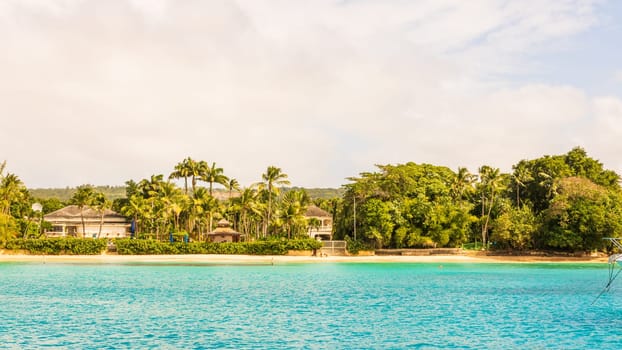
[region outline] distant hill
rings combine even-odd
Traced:
[[[56,198],[62,201],[67,201],[72,197],[76,190],[76,188],[65,187],[67,188],[45,188],[29,189],[30,194],[35,198],[45,199]],[[119,198],[124,198],[126,193],[125,186],[94,186],[94,189],[99,192],[102,192],[108,199],[113,200]]]
[[[309,195],[313,199],[328,199],[337,197],[341,197],[343,194],[343,189],[327,188],[308,188],[293,187],[285,190],[292,190],[305,189]]]
[[[75,192],[76,188],[65,187],[67,188],[45,188],[29,189],[29,191],[34,198],[47,199],[56,198],[62,201],[66,201],[70,199]],[[343,189],[325,188],[310,188],[305,189],[312,199],[328,199],[336,197],[341,197],[343,193]],[[95,190],[103,193],[108,199],[112,200],[125,197],[126,191],[126,186],[94,186]],[[214,194],[216,198],[223,200],[228,198],[228,191],[221,189],[214,189]],[[301,189],[300,187],[285,188],[285,191]]]

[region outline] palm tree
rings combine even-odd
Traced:
[[[210,196],[213,196],[213,184],[216,183],[226,186],[229,180],[224,174],[223,168],[217,168],[215,162],[213,162],[211,167],[204,168],[204,172],[201,176],[201,180],[209,183],[209,192]],[[213,213],[210,210],[209,226],[209,230],[212,230]]]
[[[1,170],[3,170],[4,162],[0,168],[0,213],[6,215],[10,215],[11,204],[22,199],[24,194],[22,190],[24,186],[21,180],[15,174],[9,173],[2,175]]]
[[[282,220],[287,232],[289,238],[291,238],[292,230],[297,227],[302,227],[304,222],[304,213],[310,200],[305,190],[298,191],[294,190],[286,193],[283,199],[281,208],[279,214],[279,218]]]
[[[169,175],[169,179],[175,179],[184,178],[184,191],[187,195],[188,191],[188,177],[191,177],[192,164],[194,161],[189,157],[176,165],[173,172]],[[194,185],[193,188],[194,191]]]
[[[543,178],[543,180],[539,182],[539,185],[547,189],[547,193],[546,194],[547,198],[552,198],[557,192],[558,186],[558,182],[556,178],[544,172],[541,172],[537,175],[541,178]]]
[[[520,207],[520,187],[526,187],[525,183],[534,180],[530,173],[528,169],[524,167],[518,167],[520,168],[515,168],[515,170],[511,177],[516,187],[516,203],[517,207]]]
[[[485,221],[482,227],[482,243],[484,247],[486,247],[487,235],[492,209],[497,195],[503,187],[504,176],[500,172],[499,168],[492,168],[488,166],[483,166],[479,168],[480,178],[480,183],[482,191],[482,215],[485,216]],[[487,211],[485,208],[486,201],[488,205]]]
[[[144,198],[150,198],[156,196],[160,190],[160,188],[164,182],[162,173],[158,175],[151,175],[150,179],[144,179],[139,182],[137,186],[141,191]]]
[[[126,188],[126,198],[128,198],[128,199],[132,196],[140,193],[140,189],[137,182],[136,184],[136,182],[132,180],[129,180],[125,182]]]
[[[229,191],[229,195],[228,197],[230,201],[231,199],[233,190],[234,191],[239,192],[240,190],[239,182],[236,179],[232,178],[230,179],[229,179],[226,185],[227,189]]]
[[[24,200],[27,197],[28,193],[25,187],[21,181],[16,175],[9,173],[4,176],[4,170],[6,166],[6,162],[2,162],[0,165],[0,232],[1,235],[0,240],[5,241],[16,236],[14,235],[18,230],[16,226],[16,220],[11,215],[11,207],[13,203]]]
[[[92,204],[95,194],[94,190],[92,186],[87,184],[87,185],[78,186],[76,191],[70,199],[69,201],[70,203],[78,206],[80,210],[80,214],[82,226],[82,237],[84,238],[86,233],[85,230],[84,212],[84,208],[88,207]]]
[[[267,216],[266,221],[264,225],[264,236],[267,236],[267,231],[271,221],[272,207],[272,199],[274,195],[278,195],[279,188],[274,186],[282,186],[291,184],[288,179],[288,175],[282,172],[280,168],[273,166],[269,166],[265,174],[262,174],[262,178],[263,182],[259,184],[261,189],[266,191],[268,197]]]
[[[105,214],[106,210],[109,210],[112,206],[112,202],[106,198],[104,194],[100,192],[96,192],[93,196],[92,204],[95,209],[100,215],[100,220],[98,233],[96,238],[100,238],[101,233]]]
[[[258,200],[257,192],[252,188],[245,188],[241,193],[239,197],[233,199],[235,209],[239,211],[240,215],[241,225],[237,225],[241,228],[242,233],[249,235],[251,231],[250,227],[252,219],[255,217],[260,217],[263,212],[262,207]],[[257,235],[257,231],[255,231],[255,238]]]
[[[149,208],[150,230],[155,230],[156,235],[159,239],[159,226],[157,222],[161,217],[160,213],[162,209],[162,206],[158,198],[161,188],[164,183],[162,174],[157,175],[153,175],[148,179],[144,179],[138,182],[137,187],[141,195],[146,201]]]
[[[130,196],[125,206],[121,210],[121,212],[124,216],[133,218],[133,219],[136,224],[136,232],[137,234],[143,230],[141,230],[143,221],[146,221],[150,219],[151,209],[150,203],[143,197],[137,194],[133,194],[135,195]]]
[[[187,203],[187,197],[173,184],[169,182],[165,182],[160,186],[160,190],[158,197],[163,206],[163,212],[165,215],[164,220],[166,225],[171,220],[173,220],[173,229],[177,232],[179,225],[179,218]]]
[[[209,183],[209,192],[210,196],[213,196],[213,184],[216,183],[226,186],[229,180],[229,178],[225,176],[222,168],[217,168],[215,163],[212,163],[212,166],[206,168],[204,173],[202,174],[200,179],[204,181]]]
[[[478,177],[470,173],[467,168],[459,167],[458,171],[452,181],[451,186],[451,190],[454,200],[458,200],[463,198],[465,194],[473,191],[473,185]]]
[[[203,216],[212,206],[213,197],[209,196],[209,194],[206,189],[201,187],[196,190],[193,194],[192,198],[190,198],[189,211],[190,209],[189,220],[192,224],[191,231],[194,231],[194,227],[198,225],[198,238],[200,241],[203,234],[201,223],[203,221],[205,221]]]
[[[197,181],[200,177],[202,173],[205,162],[201,161],[199,162],[195,161],[189,157],[184,161],[184,166],[187,170],[188,177],[191,177],[191,181],[192,191],[194,192],[196,188]]]

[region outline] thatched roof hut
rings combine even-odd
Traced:
[[[232,225],[225,219],[221,219],[217,224],[217,228],[213,231],[207,234],[208,239],[209,241],[218,243],[221,242],[239,242],[241,234],[230,227]]]

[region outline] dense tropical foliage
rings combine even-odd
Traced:
[[[521,161],[513,166],[513,173],[504,174],[499,169],[484,165],[478,169],[478,174],[471,174],[464,167],[455,172],[445,167],[411,163],[396,165],[380,165],[377,172],[362,174],[345,186],[346,192],[337,209],[335,238],[353,237],[378,247],[459,247],[462,243],[478,241],[488,248],[519,250],[536,249],[566,251],[588,251],[606,248],[604,237],[618,237],[622,235],[622,195],[619,175],[612,171],[604,169],[601,163],[589,157],[582,148],[576,147],[566,154]]]
[[[622,236],[622,194],[619,175],[605,168],[578,146],[566,154],[519,161],[508,174],[488,165],[483,165],[474,173],[463,167],[455,171],[443,166],[411,163],[391,165],[378,165],[376,171],[363,173],[338,190],[322,190],[320,196],[313,196],[304,189],[290,186],[289,176],[276,166],[269,166],[254,185],[243,187],[214,163],[186,158],[174,166],[170,175],[156,174],[144,179],[128,180],[125,187],[125,196],[110,197],[102,188],[84,185],[74,189],[68,199],[34,197],[16,175],[5,172],[5,162],[0,165],[0,242],[39,238],[43,230],[41,216],[71,203],[83,208],[91,207],[103,216],[108,208],[123,214],[134,223],[135,237],[167,241],[171,232],[176,236],[188,235],[193,242],[204,242],[219,220],[226,218],[247,242],[278,238],[286,240],[305,237],[320,225],[319,220],[304,217],[307,207],[313,203],[333,215],[333,236],[337,239],[347,239],[352,247],[400,248],[459,247],[468,242],[476,242],[489,249],[527,250],[588,251],[607,248],[602,238]],[[41,211],[34,210],[33,202],[41,203]]]

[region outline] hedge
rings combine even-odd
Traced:
[[[63,255],[98,255],[105,251],[107,247],[107,239],[63,238],[46,238],[42,239],[12,239],[7,242],[5,248],[11,250],[25,250],[32,254]]]
[[[154,240],[130,239],[116,239],[115,244],[117,249],[117,253],[121,255],[141,255],[152,254],[156,255],[165,254],[225,254],[248,255],[285,255],[290,250],[313,250],[321,248],[322,243],[312,239],[280,241],[273,240],[263,241],[230,243],[192,242],[188,243],[178,242],[171,243]]]

